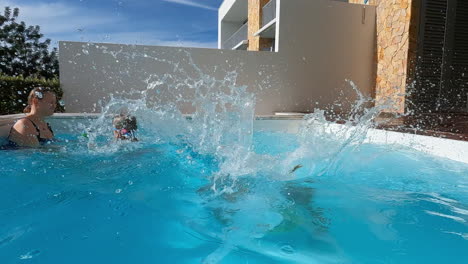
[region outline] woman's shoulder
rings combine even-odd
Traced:
[[[23,132],[28,132],[35,131],[35,129],[33,125],[30,120],[26,117],[24,117],[20,119],[16,121],[17,122],[13,125],[13,129],[20,133]]]
[[[37,146],[38,142],[37,138],[39,134],[32,124],[26,117],[22,119],[18,120],[12,128],[10,132],[9,137],[10,144],[14,144],[16,146],[23,146],[32,147]]]
[[[31,123],[27,118],[28,117],[25,117],[21,118],[15,121],[15,125],[14,123],[13,127],[27,126],[25,125],[30,126],[30,122]]]

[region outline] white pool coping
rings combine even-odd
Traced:
[[[421,151],[421,152],[436,156],[441,157],[468,164],[468,141],[457,140],[407,133],[397,132],[371,128],[367,131],[367,135],[364,143],[384,145],[398,145]],[[272,116],[271,118],[263,117],[261,119],[257,119],[255,128],[259,130],[267,130],[280,131],[288,133],[297,133],[302,122],[302,119],[295,119],[279,118]],[[328,126],[329,131],[337,133],[343,131],[344,125],[330,123]],[[349,129],[346,131],[347,135],[352,133],[353,129]]]
[[[407,147],[429,154],[436,156],[441,157],[468,164],[468,141],[462,141],[414,134],[397,132],[378,129],[369,129],[364,143],[388,145],[398,145]],[[301,116],[257,116],[254,125],[255,130],[266,131],[278,131],[293,134],[298,132],[300,127],[303,122]],[[12,115],[0,116],[0,138],[6,138],[10,128],[14,121],[24,116],[22,113],[17,115]],[[56,114],[50,118],[63,120],[70,119],[82,119],[97,118],[101,114],[82,114],[66,113],[64,114]],[[343,131],[344,125],[330,123],[327,128],[332,132]],[[347,133],[352,133],[354,130],[348,128]]]

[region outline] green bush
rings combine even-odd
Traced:
[[[32,89],[36,87],[40,87],[49,88],[55,92],[57,96],[57,100],[60,100],[63,94],[58,80],[56,79],[49,80],[33,78],[13,77],[0,75],[0,115],[22,113],[27,104],[27,100],[29,93]],[[58,104],[57,109],[58,112],[64,112],[64,107]]]

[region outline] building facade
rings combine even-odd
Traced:
[[[362,12],[363,24],[370,19],[375,19],[375,76],[375,99],[377,105],[383,107],[385,112],[402,113],[468,113],[468,1],[462,0],[344,0],[349,4],[359,4],[363,7]],[[281,11],[281,0],[225,0],[219,11],[219,49],[237,49],[255,51],[282,51],[281,45],[288,49],[289,42],[279,38],[281,19],[287,19]],[[304,5],[306,0],[289,0],[287,4]],[[289,38],[300,38],[304,32],[287,33]],[[374,17],[370,17],[369,6],[377,8]],[[313,35],[329,32],[306,32]],[[303,23],[309,23],[306,18]]]
[[[219,10],[219,48],[224,49],[259,51],[278,51],[276,41],[279,9],[278,0],[225,0]]]

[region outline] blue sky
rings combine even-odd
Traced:
[[[138,44],[172,46],[202,47],[215,48],[217,44],[217,10],[223,0],[0,0],[0,6],[2,14],[5,6],[20,7],[20,19],[31,25],[40,25],[42,33],[48,38],[52,39],[53,45],[56,46],[59,40],[121,43],[126,44]]]

